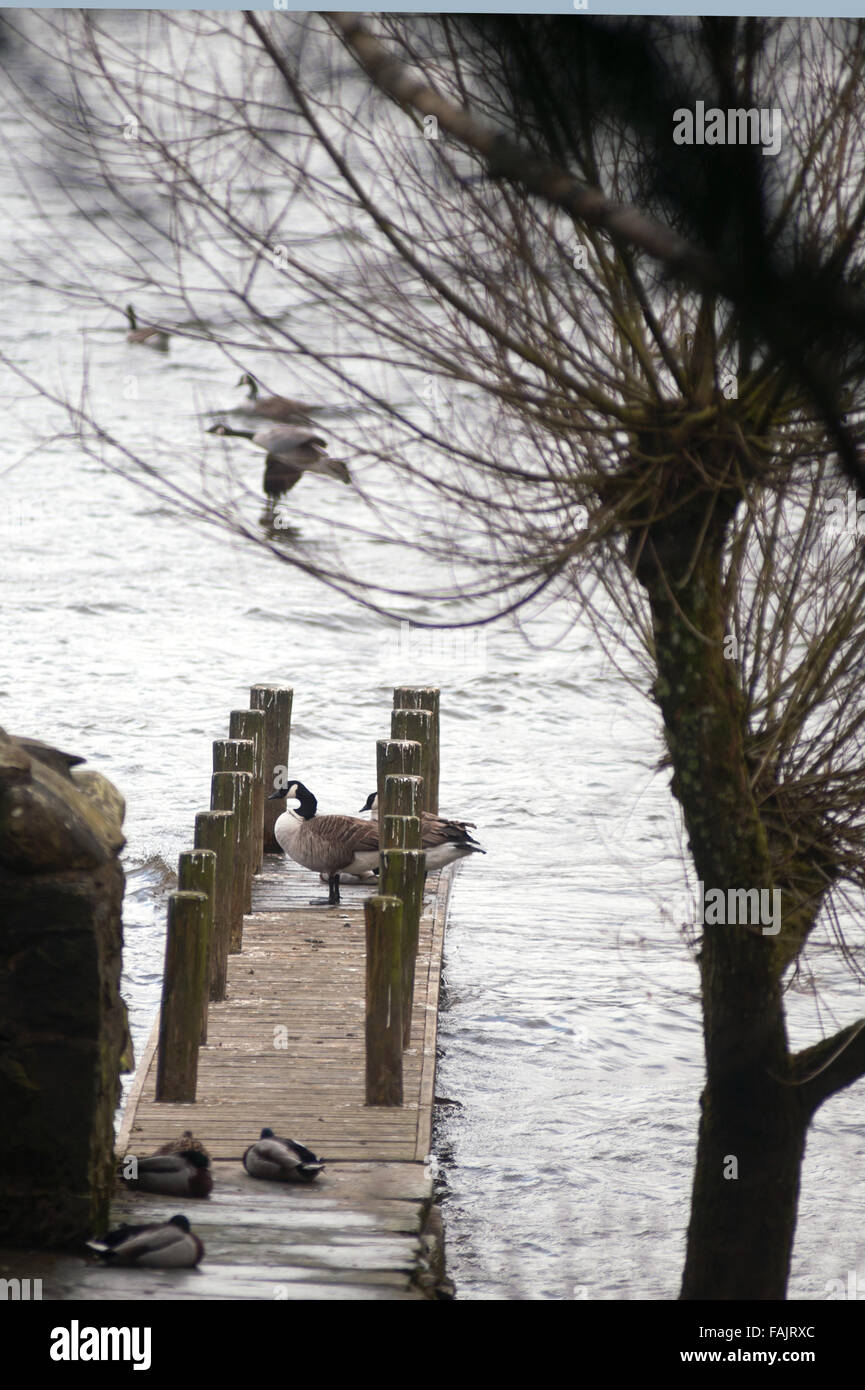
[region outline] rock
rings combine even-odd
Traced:
[[[114,1116],[120,1093],[119,1068],[132,1065],[127,1012],[120,993],[124,875],[117,856],[125,841],[121,832],[124,804],[119,792],[100,773],[70,771],[80,759],[32,740],[15,740],[0,731],[0,1017],[0,1242],[10,1245],[50,1246],[78,1240],[106,1224],[113,1183]]]
[[[68,772],[59,773],[7,735],[0,735],[0,864],[18,873],[39,873],[94,868],[113,859],[126,842],[119,828],[124,801],[115,787],[98,773],[78,773],[76,782]]]

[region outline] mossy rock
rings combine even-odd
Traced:
[[[0,865],[21,874],[60,872],[72,869],[93,869],[117,856],[125,842],[120,829],[124,806],[120,793],[98,773],[60,773],[29,753],[10,736],[0,733]]]

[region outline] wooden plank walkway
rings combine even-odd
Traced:
[[[344,884],[340,908],[309,905],[323,888],[315,876],[279,856],[267,856],[253,886],[253,911],[244,920],[243,951],[229,957],[227,1000],[210,1006],[207,1043],[200,1051],[196,1104],[155,1104],[157,1019],[127,1103],[116,1152],[142,1155],[191,1128],[213,1157],[214,1190],[209,1200],[182,1200],[120,1190],[112,1206],[112,1223],[161,1221],[180,1211],[188,1215],[207,1252],[199,1269],[191,1271],[116,1269],[46,1252],[0,1252],[0,1277],[42,1278],[44,1299],[423,1299],[439,1279],[440,1248],[427,1225],[434,1188],[425,1160],[431,1140],[440,970],[452,869],[428,876],[416,971],[411,1045],[404,1055],[404,1104],[400,1109],[364,1106],[365,933],[363,903],[371,888]],[[264,1125],[305,1142],[328,1164],[313,1185],[277,1185],[251,1179],[242,1168],[242,1153]]]
[[[207,1200],[167,1198],[120,1188],[112,1205],[112,1224],[157,1222],[183,1211],[205,1244],[205,1258],[197,1270],[171,1271],[113,1268],[64,1253],[0,1249],[0,1278],[41,1279],[43,1299],[417,1300],[432,1295],[442,1272],[431,1176],[424,1162],[431,1140],[439,985],[445,924],[453,867],[427,878],[416,973],[411,1045],[404,1055],[404,1105],[400,1109],[364,1106],[365,933],[363,903],[371,888],[344,884],[340,908],[309,906],[322,887],[315,876],[279,856],[268,856],[253,883],[253,912],[244,919],[243,952],[230,956],[227,1000],[210,1006],[207,1044],[200,1050],[198,1096],[196,1104],[155,1104],[157,1018],[127,1102],[116,1153],[146,1154],[189,1128],[205,1143],[213,1158],[214,1191]],[[251,1179],[242,1168],[242,1153],[264,1125],[307,1144],[326,1160],[327,1168],[314,1183],[280,1185]]]
[[[228,998],[210,1006],[207,1043],[199,1052],[197,1099],[194,1105],[155,1103],[156,1025],[128,1100],[117,1152],[147,1153],[189,1127],[204,1140],[213,1158],[237,1161],[264,1125],[302,1141],[329,1162],[369,1159],[422,1162],[430,1150],[438,997],[444,931],[452,869],[428,876],[416,968],[411,1043],[404,1055],[404,1104],[400,1108],[364,1106],[365,935],[363,903],[371,888],[343,885],[340,908],[309,906],[309,899],[322,889],[315,876],[279,856],[266,856],[261,873],[254,879],[252,914],[244,918],[243,951],[229,957]]]

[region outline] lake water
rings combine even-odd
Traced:
[[[374,781],[374,742],[389,733],[390,691],[395,682],[440,683],[442,690],[442,809],[473,821],[486,851],[458,870],[446,943],[436,1137],[451,1273],[463,1299],[673,1299],[678,1294],[703,1067],[697,971],[683,933],[687,899],[679,820],[665,774],[655,770],[662,748],[656,711],[614,670],[587,623],[560,601],[534,613],[523,631],[506,622],[435,648],[238,537],[191,521],[161,499],[81,450],[62,410],[4,371],[5,438],[0,523],[0,725],[83,754],[128,798],[125,988],[139,1054],[159,1000],[165,889],[208,795],[211,741],[226,735],[228,710],[246,706],[250,682],[276,681],[296,688],[291,769],[317,792],[324,810],[357,811]],[[17,169],[2,174],[4,302],[0,348],[33,379],[75,392],[86,367],[93,416],[193,492],[230,460],[238,514],[255,533],[261,508],[259,456],[206,440],[199,412],[237,400],[236,370],[210,341],[177,337],[167,358],[125,345],[123,316],[76,292],[63,246],[97,265],[106,252],[93,224],[47,183],[39,186],[47,222],[36,213]],[[791,1296],[823,1298],[826,1282],[865,1269],[861,1102],[852,1092],[823,1107],[808,1144]],[[392,563],[388,550],[365,535],[369,519],[362,498],[326,479],[307,479],[291,496],[298,557],[326,562],[338,503],[340,557],[375,576]],[[790,990],[791,1033],[799,1045],[862,1014],[863,994],[831,949],[824,930],[807,951],[821,1006],[806,979]],[[293,395],[315,397],[321,383],[286,371],[275,357],[264,376]],[[7,142],[17,157],[36,148],[15,104],[3,114]],[[362,481],[387,493],[387,466],[368,461]],[[101,283],[129,289],[110,257]],[[435,617],[433,605],[417,605],[416,618]]]

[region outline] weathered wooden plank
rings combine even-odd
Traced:
[[[404,1105],[395,1108],[364,1105],[365,1061],[364,1030],[365,943],[364,902],[379,885],[348,887],[340,909],[310,908],[308,894],[321,891],[315,875],[268,856],[253,889],[253,911],[243,918],[242,950],[229,958],[226,999],[211,1002],[207,1045],[200,1049],[196,1103],[155,1103],[152,1035],[134,1083],[118,1141],[120,1152],[147,1153],[189,1128],[206,1143],[213,1159],[214,1193],[205,1203],[121,1191],[114,1204],[114,1220],[155,1221],[184,1210],[205,1243],[207,1257],[197,1272],[123,1271],[72,1263],[46,1297],[117,1298],[419,1298],[409,1279],[417,1266],[419,1233],[432,1197],[432,1181],[419,1159],[428,1153],[433,1101],[438,988],[449,874],[429,875],[420,924],[410,1046],[403,1055]],[[242,1153],[264,1124],[307,1143],[325,1158],[327,1166],[315,1184],[299,1186],[255,1182],[239,1166]]]

